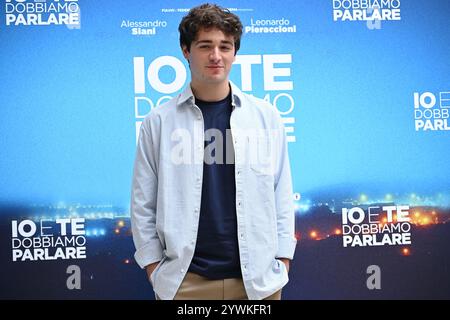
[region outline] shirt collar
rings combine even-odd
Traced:
[[[192,91],[190,84],[189,84],[181,94],[179,95],[177,103],[178,106],[185,105],[190,105],[190,106],[194,105],[195,98]],[[229,81],[231,90],[232,98],[232,106],[235,107],[241,107],[242,105],[243,98],[243,94],[240,90],[233,82]]]

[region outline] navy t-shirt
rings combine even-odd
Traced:
[[[196,99],[195,103],[201,109],[204,119],[205,141],[205,153],[199,226],[196,246],[193,259],[190,266],[189,271],[211,279],[241,278],[241,275],[237,231],[235,174],[234,155],[231,143],[231,149],[228,153],[228,162],[226,141],[231,142],[231,137],[226,138],[226,135],[231,135],[230,128],[230,118],[232,110],[231,94],[226,98],[217,102],[207,102]],[[216,139],[217,134],[221,134],[222,138]],[[218,147],[220,146],[223,153],[221,156]],[[215,142],[215,149],[213,144],[208,148],[207,146]],[[217,129],[212,131],[208,129]]]

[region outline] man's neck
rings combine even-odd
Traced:
[[[230,92],[230,86],[228,81],[220,84],[210,84],[201,86],[197,85],[193,82],[190,83],[191,88],[194,95],[197,99],[208,102],[220,101],[226,98]]]

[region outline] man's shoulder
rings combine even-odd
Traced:
[[[257,112],[262,114],[267,117],[273,117],[278,118],[279,114],[276,108],[271,103],[264,99],[256,97],[250,94],[240,92],[240,98],[244,101],[241,101],[243,107],[245,108],[249,108],[253,109]]]
[[[180,95],[179,94],[167,101],[159,105],[152,108],[149,113],[145,116],[144,121],[145,122],[152,122],[158,119],[162,119],[166,117],[171,114],[171,113],[176,111],[177,103],[178,100]]]
[[[270,107],[268,108],[273,108],[272,104],[265,100],[261,98],[259,98],[251,94],[240,92],[241,96],[246,102],[255,107],[260,108],[265,108]]]

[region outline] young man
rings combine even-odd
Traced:
[[[132,187],[131,214],[133,237],[136,248],[135,258],[138,264],[146,270],[158,299],[281,299],[281,289],[288,281],[289,260],[293,258],[296,242],[294,235],[294,215],[291,178],[284,127],[276,109],[266,102],[243,93],[229,81],[229,73],[240,45],[242,25],[238,17],[227,10],[216,5],[204,4],[190,10],[179,25],[181,49],[189,64],[191,75],[190,85],[182,93],[165,104],[153,109],[142,124],[137,148]]]

